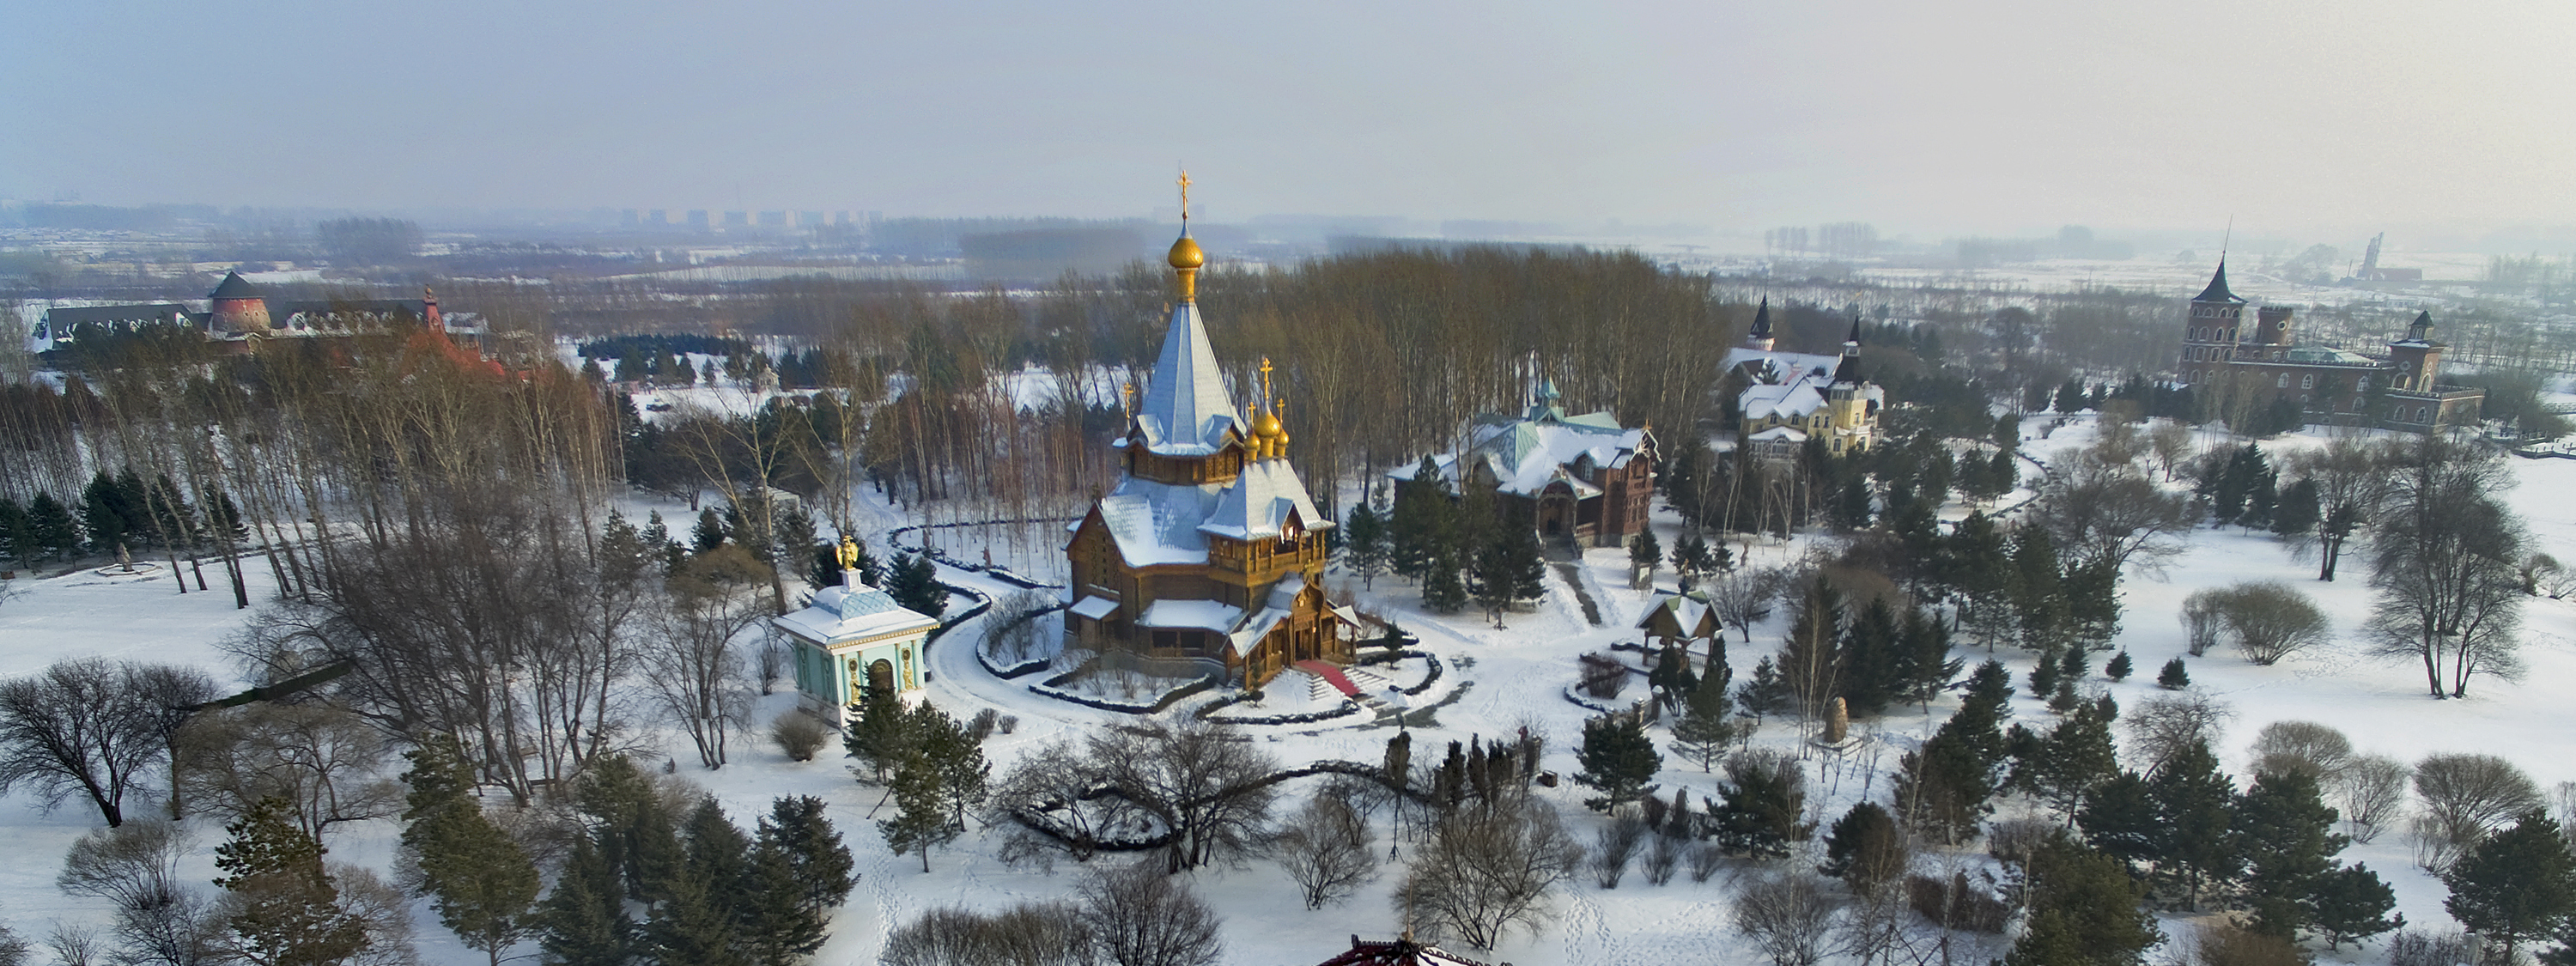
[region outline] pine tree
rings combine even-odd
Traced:
[[[1344,522],[1342,552],[1345,566],[1363,578],[1364,588],[1373,588],[1374,577],[1385,571],[1388,561],[1386,524],[1378,508],[1364,502],[1353,510]]]
[[[2062,580],[2071,646],[2077,660],[2090,651],[2108,648],[2120,629],[2119,579],[2120,567],[2116,560],[2107,556],[2086,561],[2068,569]]]
[[[2290,769],[2280,772],[2262,772],[2238,802],[2233,825],[2247,857],[2246,888],[2258,931],[2289,939],[2315,920],[2315,901],[2322,879],[2335,869],[2333,858],[2350,840],[2331,831],[2340,814],[2323,802],[2315,775],[2304,769]]]
[[[1733,721],[1727,682],[1720,677],[1707,677],[1688,691],[1680,715],[1670,727],[1675,739],[1671,749],[1685,760],[1701,764],[1704,773],[1712,772],[1716,761],[1723,757],[1726,749],[1733,741],[1738,729]]]
[[[893,818],[878,821],[878,828],[888,847],[894,854],[919,853],[924,873],[931,871],[926,853],[934,846],[945,846],[963,831],[950,823],[948,804],[940,788],[939,771],[927,754],[918,749],[907,749],[906,753],[893,767],[889,787],[898,812]]]
[[[1749,679],[1740,690],[1738,701],[1746,709],[1760,717],[1789,711],[1792,701],[1790,691],[1773,658],[1765,655],[1758,662]]]
[[[898,605],[933,618],[941,617],[946,611],[950,591],[937,580],[936,567],[926,554],[898,553],[889,570],[885,589]]]
[[[1454,557],[1445,551],[1433,555],[1421,571],[1423,604],[1426,608],[1440,614],[1453,614],[1463,609],[1468,601],[1468,591],[1460,576],[1459,567]]]
[[[2236,796],[2232,779],[2219,771],[2217,761],[2204,742],[2194,741],[2175,753],[2147,778],[2148,795],[2156,810],[2160,830],[2156,852],[2159,867],[2181,883],[2186,909],[2193,909],[2204,891],[2234,882],[2246,859],[2233,825]]]
[[[112,555],[127,536],[127,516],[120,507],[122,499],[111,476],[101,469],[82,492],[81,522],[89,540],[89,549],[93,554]]]
[[[540,947],[545,955],[545,961],[556,966],[627,966],[634,961],[636,929],[626,910],[625,891],[613,863],[586,837],[575,838],[561,875],[537,913]]]
[[[243,959],[261,966],[319,966],[341,962],[366,948],[369,938],[365,922],[340,905],[337,887],[323,867],[324,848],[293,821],[283,800],[267,797],[226,828],[231,840],[216,848],[216,866],[226,874],[215,881],[236,900],[225,923],[233,950]]]
[[[2121,682],[2133,672],[2133,663],[2128,651],[2123,648],[2104,666],[2104,675],[2115,682]]]
[[[2284,538],[2304,537],[2315,529],[2320,519],[2320,499],[2317,484],[2313,479],[2303,477],[2280,491],[2273,510],[2271,528],[2273,533]]]
[[[823,910],[809,907],[802,899],[802,883],[784,851],[764,843],[751,856],[737,913],[737,926],[751,959],[762,966],[793,966],[820,949],[828,937],[828,920]]]
[[[1991,800],[1995,791],[1992,768],[1981,761],[1971,745],[1946,724],[1919,748],[1900,757],[1893,798],[1907,825],[1930,838],[1953,844],[1973,838],[1985,816],[1991,812]]]
[[[1899,660],[1896,675],[1899,685],[1898,699],[1921,704],[1928,714],[1928,702],[1947,688],[1964,669],[1964,659],[1951,657],[1951,638],[1946,622],[1919,609],[1910,609],[1907,614],[1900,635],[1898,649]]]
[[[2033,746],[2016,764],[2010,783],[2046,801],[2049,805],[2073,819],[2090,790],[2115,776],[2118,770],[2111,727],[2114,710],[2098,703],[2081,703]]]
[[[24,507],[13,498],[0,494],[0,558],[30,565],[40,555],[32,523]]]
[[[1573,781],[1604,793],[1585,801],[1586,808],[1607,812],[1657,791],[1652,779],[1663,763],[1637,716],[1615,712],[1587,719],[1577,757],[1580,768]]]
[[[537,927],[531,910],[541,890],[537,868],[523,850],[486,817],[471,793],[475,778],[453,736],[433,735],[406,756],[414,767],[402,777],[409,787],[401,844],[417,858],[421,892],[429,896],[441,922],[469,948],[486,952],[492,966],[498,966],[505,950],[530,934]]]
[[[641,931],[643,943],[652,961],[665,964],[687,963],[696,966],[753,966],[750,956],[744,951],[728,896],[718,893],[719,885],[690,874],[675,875],[665,888],[665,897],[655,903]]]
[[[2476,844],[2440,877],[2451,890],[2444,906],[2454,919],[2492,943],[2500,943],[2504,962],[2511,963],[2520,944],[2556,933],[2576,908],[2576,861],[2558,827],[2545,813],[2536,809],[2523,814],[2514,826],[2491,834]]]
[[[1698,677],[1690,668],[1687,654],[1676,641],[1668,641],[1659,653],[1647,679],[1658,709],[1678,707],[1697,688]]]
[[[2405,926],[2404,915],[2389,916],[2395,904],[2394,891],[2364,865],[2358,863],[2325,874],[2317,882],[2313,893],[2312,928],[2329,941],[2330,950],[2338,949],[2342,941],[2357,941]]]
[[[701,554],[710,552],[725,542],[727,532],[721,517],[713,507],[707,507],[701,511],[692,533],[692,546],[695,552]]]
[[[1873,597],[1850,626],[1843,647],[1842,694],[1852,715],[1873,716],[1883,712],[1889,704],[1897,700],[1907,684],[1902,680],[1906,659],[1900,651],[1902,632],[1894,611],[1884,597]]]
[[[1831,826],[1826,836],[1826,860],[1818,871],[1849,883],[1858,892],[1867,893],[1904,872],[1906,853],[1903,835],[1887,811],[1875,802],[1864,801],[1856,804]]]
[[[2077,823],[2092,846],[2134,867],[2154,859],[2159,852],[2159,840],[2162,832],[2146,779],[2135,772],[2124,771],[2092,787],[2076,817]]]
[[[1814,826],[1803,822],[1805,798],[1799,770],[1793,761],[1747,756],[1730,759],[1720,803],[1711,811],[1710,824],[1717,844],[1736,854],[1761,859],[1783,858],[1790,854],[1791,843],[1810,839]]]
[[[2156,683],[2161,687],[2168,690],[2178,690],[2189,686],[2190,681],[2183,657],[2178,656],[2168,661],[2160,671]]]
[[[869,771],[875,782],[883,784],[889,772],[902,761],[914,739],[908,728],[912,721],[895,695],[886,689],[867,687],[862,690],[859,700],[853,703],[854,719],[845,731],[844,742],[847,753]]]
[[[2028,688],[2033,695],[2050,695],[2057,689],[2063,666],[2062,649],[2053,648],[2042,651],[2027,677]]]
[[[1427,454],[1416,468],[1414,478],[1398,483],[1388,531],[1392,569],[1399,575],[1427,583],[1444,551],[1454,539],[1457,511],[1439,468]]]
[[[1801,713],[1820,719],[1826,705],[1843,687],[1845,658],[1842,633],[1843,597],[1828,581],[1820,577],[1811,584],[1792,618],[1792,623],[1780,650],[1777,668]]]
[[[2141,908],[2141,890],[2117,861],[2062,837],[2036,848],[2028,864],[2029,893],[2033,898],[2029,921],[2003,962],[2007,966],[2137,966],[2145,951],[2164,940],[2151,915]]]
[[[589,818],[601,857],[626,897],[650,901],[681,864],[681,851],[675,822],[650,778],[625,757],[596,758],[575,785],[574,803],[577,811]]]

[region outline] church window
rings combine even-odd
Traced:
[[[2313,389],[2315,385],[2315,376],[2311,374],[2302,375],[2301,384],[2301,388],[2306,389]]]
[[[2276,388],[2287,388],[2289,384],[2289,378],[2288,374],[2284,373],[2278,377]]]

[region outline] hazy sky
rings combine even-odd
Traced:
[[[2015,231],[2072,223],[2281,232],[2388,222],[2576,223],[2576,5],[2560,0],[2155,0],[2104,4],[2055,0],[1449,3],[747,2],[165,2],[12,0],[0,16],[0,196],[355,207],[877,209],[892,214],[1140,215],[1169,204],[1174,164],[1185,162],[1218,221],[1270,212],[1706,224],[1741,229],[1857,218],[1896,232]]]

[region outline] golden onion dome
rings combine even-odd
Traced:
[[[1169,250],[1168,263],[1176,269],[1191,270],[1202,268],[1206,261],[1205,255],[1195,240],[1186,235],[1182,235]]]
[[[1254,433],[1257,438],[1266,440],[1284,436],[1284,427],[1274,411],[1264,410],[1255,418]]]

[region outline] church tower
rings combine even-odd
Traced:
[[[1273,365],[1263,359],[1255,405],[1238,410],[1229,393],[1195,301],[1195,281],[1207,258],[1186,227],[1166,258],[1176,274],[1177,290],[1162,350],[1141,392],[1129,387],[1132,409],[1116,447],[1125,471],[1119,484],[1074,525],[1066,548],[1074,602],[1066,611],[1066,644],[1122,661],[1134,655],[1199,663],[1253,686],[1302,661],[1350,662],[1355,615],[1326,601],[1320,579],[1327,560],[1326,533],[1336,525],[1319,510],[1290,462],[1285,393],[1272,383]],[[1185,213],[1189,180],[1181,178]]]
[[[2228,288],[2223,258],[2218,265],[2212,279],[2203,292],[2193,298],[2188,318],[2180,369],[2187,379],[2200,379],[2191,374],[2209,364],[2230,362],[2235,358],[2240,324],[2246,300],[2234,295]],[[2285,339],[2287,326],[2285,318],[2281,327]]]
[[[1862,429],[1868,415],[1861,391],[1865,381],[1859,357],[1861,318],[1856,314],[1851,329],[1843,346],[1842,354],[1827,392],[1831,419],[1837,441],[1834,448],[1838,453],[1842,448],[1841,439]]]
[[[1757,312],[1746,341],[1747,348],[1763,352],[1772,351],[1775,342],[1772,322],[1768,310],[1767,296],[1762,299],[1757,308]]]

